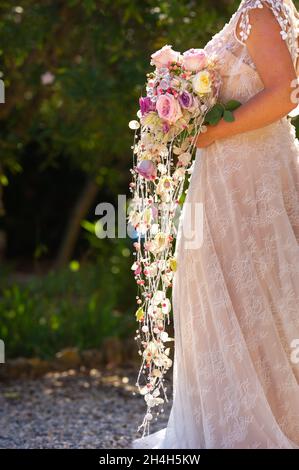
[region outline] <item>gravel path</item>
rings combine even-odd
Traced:
[[[16,380],[8,382],[0,383],[0,449],[7,448],[96,448],[100,449],[115,448],[130,448],[133,437],[138,437],[136,431],[143,417],[145,410],[144,399],[137,393],[134,397],[136,376],[136,370],[99,371],[95,370],[81,372],[69,371],[62,373],[51,373],[40,379],[30,380]],[[165,426],[170,410],[171,403],[167,404],[164,415],[160,415],[159,420],[152,423],[152,432]],[[171,393],[169,388],[168,397]]]

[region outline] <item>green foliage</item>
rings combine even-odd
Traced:
[[[24,0],[14,7],[8,0],[0,3],[0,34],[5,40],[5,48],[0,48],[0,69],[6,86],[6,105],[0,107],[0,153],[3,164],[11,169],[18,165],[25,145],[29,142],[38,142],[49,163],[63,154],[68,156],[75,166],[96,175],[101,165],[109,160],[110,165],[126,168],[131,140],[131,135],[127,123],[137,111],[138,101],[149,65],[150,54],[168,42],[180,50],[196,46],[201,47],[224,23],[238,1],[204,0],[200,2],[185,1],[119,0],[115,1],[69,0],[63,2]]]
[[[134,313],[130,307],[135,294],[135,283],[130,270],[130,250],[126,241],[120,243],[114,241],[115,247],[107,246],[105,241],[97,265],[85,263],[81,266],[78,261],[73,260],[67,269],[57,272],[53,271],[43,277],[34,277],[25,284],[2,281],[0,292],[0,337],[5,341],[8,358],[23,355],[30,357],[36,355],[46,358],[51,356],[65,346],[77,346],[82,349],[96,347],[100,347],[103,338],[110,336],[124,337],[131,333],[135,325]]]
[[[227,104],[218,103],[214,105],[212,109],[208,112],[205,118],[205,124],[216,125],[222,118],[226,121],[229,122],[233,122],[234,118],[233,111],[238,108],[241,104],[239,101],[235,100],[231,100],[226,103]]]

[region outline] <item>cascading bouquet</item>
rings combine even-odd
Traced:
[[[129,127],[134,130],[132,181],[130,185],[132,196],[128,217],[129,224],[134,228],[137,240],[134,244],[136,258],[132,267],[138,287],[136,319],[140,324],[135,338],[139,344],[139,351],[142,361],[136,384],[146,403],[147,410],[139,430],[143,429],[143,435],[149,431],[150,423],[154,417],[154,408],[157,417],[162,410],[164,402],[168,401],[165,384],[165,375],[172,365],[168,343],[173,341],[166,330],[166,325],[170,324],[172,280],[177,266],[174,247],[176,214],[181,205],[186,175],[190,168],[196,148],[196,138],[198,133],[206,130],[205,124],[216,124],[222,117],[229,121],[235,120],[231,111],[241,104],[233,100],[225,105],[217,102],[221,85],[221,79],[215,58],[207,55],[203,49],[191,49],[181,54],[173,50],[171,46],[167,45],[151,55],[151,65],[155,66],[155,70],[147,75],[146,96],[139,99],[140,108],[137,113],[139,120],[130,121]]]

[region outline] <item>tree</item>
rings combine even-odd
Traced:
[[[58,265],[64,264],[70,258],[80,227],[80,219],[86,216],[99,190],[109,181],[113,193],[125,190],[129,176],[132,135],[128,128],[128,121],[134,117],[146,72],[150,70],[149,62],[150,54],[167,43],[173,44],[174,48],[184,50],[190,47],[201,47],[225,22],[238,2],[234,1],[191,1],[115,0],[63,0],[38,2],[31,0],[24,0],[20,6],[12,6],[10,1],[3,0],[0,7],[0,34],[5,40],[5,48],[0,49],[1,66],[6,89],[6,104],[0,106],[0,157],[3,168],[9,172],[20,171],[22,159],[27,158],[25,150],[31,141],[39,146],[41,155],[48,155],[40,164],[45,170],[48,165],[59,164],[59,158],[63,155],[70,159],[73,165],[87,174],[85,189],[78,188],[78,198],[66,226],[65,237],[62,241],[57,260]],[[103,178],[103,169],[108,170],[108,177]]]

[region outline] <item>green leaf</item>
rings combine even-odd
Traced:
[[[8,186],[8,177],[7,179],[6,175],[2,174],[0,176],[0,185],[7,186]]]
[[[222,114],[224,110],[224,107],[222,103],[217,103],[212,107],[214,108],[211,108],[217,112]]]
[[[211,118],[208,122],[207,120],[207,124],[211,125],[215,125],[218,124],[218,123],[221,119],[222,116],[218,116],[214,118]]]
[[[222,105],[216,103],[206,115],[205,118],[205,123],[207,123],[213,125],[217,124],[221,118],[223,114],[224,109]]]
[[[82,220],[81,222],[81,226],[87,231],[90,233],[95,234],[95,223],[93,223],[87,220]]]
[[[225,106],[226,110],[231,111],[232,111],[236,109],[240,106],[241,106],[242,103],[238,102],[240,101],[235,100],[231,100],[227,102]]]
[[[135,313],[137,321],[141,321],[144,317],[144,311],[142,307],[141,307],[136,311],[136,315]]]
[[[75,272],[79,271],[80,267],[80,263],[78,261],[74,260],[73,260],[69,263],[69,267],[71,271]]]
[[[235,119],[233,113],[230,111],[226,110],[223,115],[223,119],[227,122],[233,122]]]

